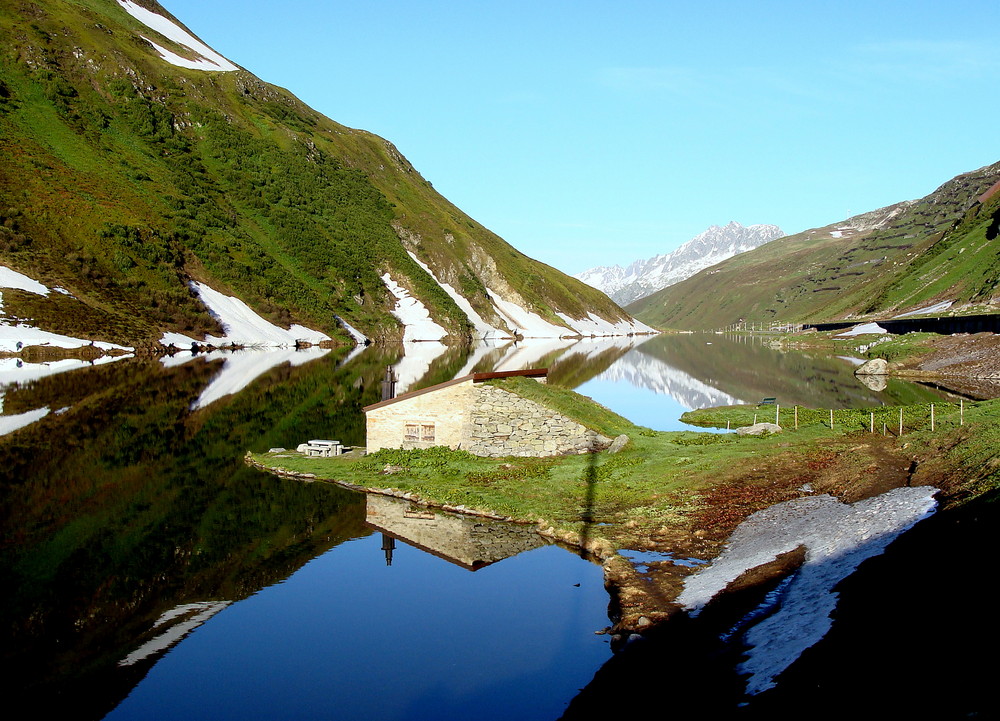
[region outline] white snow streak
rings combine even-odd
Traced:
[[[407,290],[395,282],[387,272],[381,277],[387,288],[396,299],[396,308],[391,312],[404,326],[403,342],[426,341],[438,341],[447,336],[447,331],[432,320],[429,312],[420,300],[411,296]]]
[[[478,314],[469,301],[449,284],[441,282],[430,268],[424,263],[411,251],[407,251],[411,258],[435,280],[438,284],[455,302],[473,324],[477,337],[482,338],[494,337],[507,338],[513,338],[508,331],[493,327]]]
[[[201,56],[198,60],[184,58],[162,47],[143,36],[160,54],[165,61],[181,67],[210,71],[233,71],[239,68],[209,47],[165,17],[144,8],[129,0],[118,0],[120,6],[128,13],[151,29]]]
[[[44,296],[47,296],[50,291],[45,285],[5,266],[0,265],[0,288],[9,288],[22,290]]]
[[[836,335],[835,337],[850,337],[867,334],[884,334],[888,332],[876,323],[864,323],[856,326],[848,331]]]
[[[806,561],[782,589],[776,610],[747,631],[744,638],[751,648],[741,670],[751,674],[747,682],[747,693],[755,694],[772,687],[776,676],[825,635],[832,623],[831,616],[837,601],[836,584],[848,576],[866,559],[881,554],[890,542],[934,510],[936,489],[930,487],[897,488],[884,494],[849,505],[841,503],[830,495],[801,498],[779,504],[753,514],[737,528],[730,538],[724,551],[711,565],[688,579],[677,601],[695,614],[740,574],[800,546],[806,546]]]
[[[198,293],[202,302],[223,327],[225,335],[221,337],[207,336],[205,340],[196,342],[218,347],[226,345],[240,345],[248,347],[286,347],[293,346],[297,340],[315,344],[331,339],[325,334],[296,324],[285,330],[267,321],[255,312],[240,299],[225,295],[199,282],[195,282],[191,285]],[[165,333],[160,342],[164,345],[189,346],[195,341],[191,338],[177,333]]]

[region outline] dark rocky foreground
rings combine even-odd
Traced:
[[[738,634],[726,641],[724,635],[798,564],[789,557],[751,584],[713,603],[696,619],[680,613],[615,655],[571,704],[563,719],[605,719],[622,712],[623,706],[647,699],[668,718],[735,718],[758,719],[813,718],[998,718],[1000,710],[992,652],[1000,638],[992,589],[993,548],[1000,509],[1000,493],[993,492],[961,507],[942,510],[898,538],[883,555],[870,559],[838,586],[839,600],[830,632],[777,678],[777,687],[752,697],[744,696],[744,682],[736,671],[743,649]]]

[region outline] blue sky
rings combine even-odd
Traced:
[[[165,7],[212,47],[268,82],[288,88],[308,104],[342,124],[368,130],[389,139],[444,196],[525,253],[572,274],[595,265],[622,264],[671,250],[711,225],[775,223],[790,234],[930,192],[950,177],[1000,160],[997,141],[1000,5],[994,0],[939,2],[652,2],[427,0],[350,2],[311,0],[160,0]]]

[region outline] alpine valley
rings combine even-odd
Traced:
[[[659,327],[696,330],[718,329],[742,321],[758,323],[794,323],[844,320],[859,321],[946,311],[953,314],[995,313],[1000,299],[997,288],[1000,283],[1000,162],[954,177],[920,200],[903,202],[773,241],[704,269],[689,278],[630,303],[626,309],[645,322]]]
[[[282,345],[297,341],[436,340],[445,338],[590,336],[650,332],[597,290],[519,252],[439,195],[390,142],[365,131],[344,127],[213,52],[154,0],[0,0],[0,276],[4,325],[78,338],[137,346],[196,342]]]

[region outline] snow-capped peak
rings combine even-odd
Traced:
[[[779,226],[760,224],[743,227],[739,222],[732,221],[723,227],[713,225],[672,252],[636,261],[625,267],[617,265],[592,268],[573,276],[591,286],[600,289],[622,306],[686,279],[704,269],[740,253],[748,251],[784,235]]]

